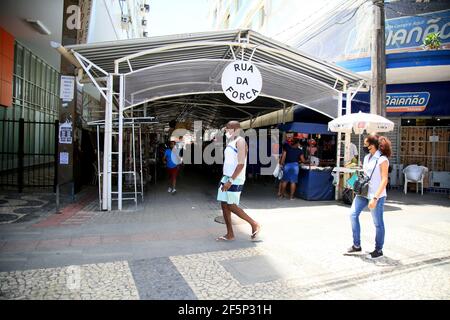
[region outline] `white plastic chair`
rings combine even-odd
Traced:
[[[407,194],[407,186],[408,182],[416,183],[416,193],[418,193],[418,186],[420,183],[421,187],[421,193],[423,196],[423,180],[426,172],[427,174],[428,170],[429,169],[423,166],[414,165],[410,165],[403,169],[404,177],[404,193]]]

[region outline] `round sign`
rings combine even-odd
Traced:
[[[247,61],[242,61],[238,60],[229,64],[223,71],[221,80],[222,90],[229,99],[235,103],[244,104],[248,103],[256,99],[261,91],[262,85],[262,77],[260,72],[255,65]]]

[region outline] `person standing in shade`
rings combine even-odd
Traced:
[[[367,197],[358,195],[354,198],[351,209],[351,221],[353,237],[353,245],[347,250],[347,254],[357,253],[362,251],[361,245],[359,215],[366,206],[370,209],[376,230],[375,249],[368,257],[373,259],[378,258],[383,256],[383,249],[385,234],[385,229],[383,217],[384,211],[384,206],[386,198],[386,188],[388,181],[388,175],[389,161],[388,159],[391,155],[391,142],[385,136],[370,135],[364,139],[364,150],[367,154],[364,159],[363,168],[365,176],[370,177],[371,175]]]
[[[175,143],[175,149],[179,160],[178,171],[178,176],[182,176],[183,169],[184,167],[184,163],[183,159],[184,155],[185,143],[183,140],[183,136],[179,136],[178,140],[179,141]]]
[[[312,165],[314,165],[319,166],[318,149],[316,140],[312,139],[311,138],[308,142],[307,152],[308,156],[308,159],[311,164]]]
[[[244,186],[246,170],[246,163],[248,148],[244,138],[240,134],[240,123],[237,121],[231,121],[227,123],[225,130],[228,143],[224,152],[223,177],[221,178],[218,190],[217,200],[221,202],[221,206],[227,230],[226,235],[218,237],[216,241],[230,241],[236,239],[232,228],[231,213],[235,214],[250,224],[251,228],[251,240],[256,240],[261,228],[260,224],[258,223],[249,216],[238,206],[240,201],[240,196]]]
[[[175,142],[170,140],[169,144],[169,148],[166,149],[163,158],[163,162],[165,163],[169,179],[169,183],[168,192],[172,194],[173,196],[176,192],[176,185],[179,166],[180,160],[175,147]]]
[[[350,143],[348,156],[347,153],[344,162],[347,165],[351,163],[359,164],[358,163],[358,150],[355,144],[351,143]]]
[[[300,149],[300,139],[294,138],[291,145],[287,144],[284,145],[284,148],[280,162],[280,165],[283,169],[283,175],[281,181],[281,189],[278,194],[279,198],[283,198],[285,195],[287,183],[290,183],[290,199],[293,200],[295,195],[296,185],[298,183],[299,165],[299,161],[306,163],[302,149]]]

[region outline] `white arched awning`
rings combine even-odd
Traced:
[[[204,120],[206,126],[220,126],[231,120],[253,120],[258,117],[294,105],[301,105],[333,118],[339,115],[342,109],[342,93],[354,92],[368,87],[367,80],[358,75],[332,64],[314,58],[286,45],[250,30],[236,30],[230,31],[210,32],[78,45],[56,48],[68,59],[87,75],[86,79],[94,84],[106,101],[104,128],[105,132],[104,141],[102,209],[111,210],[111,193],[118,193],[118,209],[122,209],[122,192],[123,134],[124,118],[136,119],[138,114],[155,117],[161,123],[167,123],[171,120],[185,121]],[[221,87],[221,78],[224,68],[231,62],[238,60],[250,61],[260,69],[262,77],[262,89],[257,99],[248,104],[236,104],[226,98]],[[117,191],[112,192],[112,158],[118,155]],[[117,140],[112,138],[115,133],[119,136]],[[118,143],[117,149],[113,147],[112,143]],[[134,199],[137,203],[136,190]]]
[[[226,121],[231,116],[231,109],[237,109],[243,112],[232,114],[242,120],[249,119],[281,108],[285,105],[302,105],[334,118],[338,115],[338,93],[361,87],[367,87],[367,81],[359,76],[335,65],[318,60],[295,49],[250,30],[228,31],[189,34],[69,46],[65,47],[90,76],[92,81],[96,81],[99,88],[105,88],[108,75],[123,75],[124,109],[148,107],[157,115],[159,111],[152,107],[161,106],[161,100],[166,110],[161,120],[165,121],[179,117],[180,110],[171,106],[168,100],[175,98],[181,104],[183,97],[192,102],[194,94],[198,104],[205,104],[212,94],[223,103],[212,104],[205,116],[214,114],[215,124]],[[247,105],[238,105],[219,97],[223,96],[220,80],[224,67],[235,59],[250,60],[260,69],[263,79],[263,88],[259,96],[274,99],[270,104],[267,99]],[[113,86],[119,92],[119,80]],[[227,112],[220,110],[221,106],[228,106]]]

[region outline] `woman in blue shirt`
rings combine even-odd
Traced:
[[[278,195],[282,199],[285,195],[286,188],[288,181],[290,184],[290,199],[293,200],[298,180],[299,168],[299,161],[306,162],[304,157],[304,153],[300,147],[299,139],[293,138],[292,145],[286,144],[284,146],[282,156],[280,161],[280,165],[283,169],[283,176],[281,180],[281,189]]]

